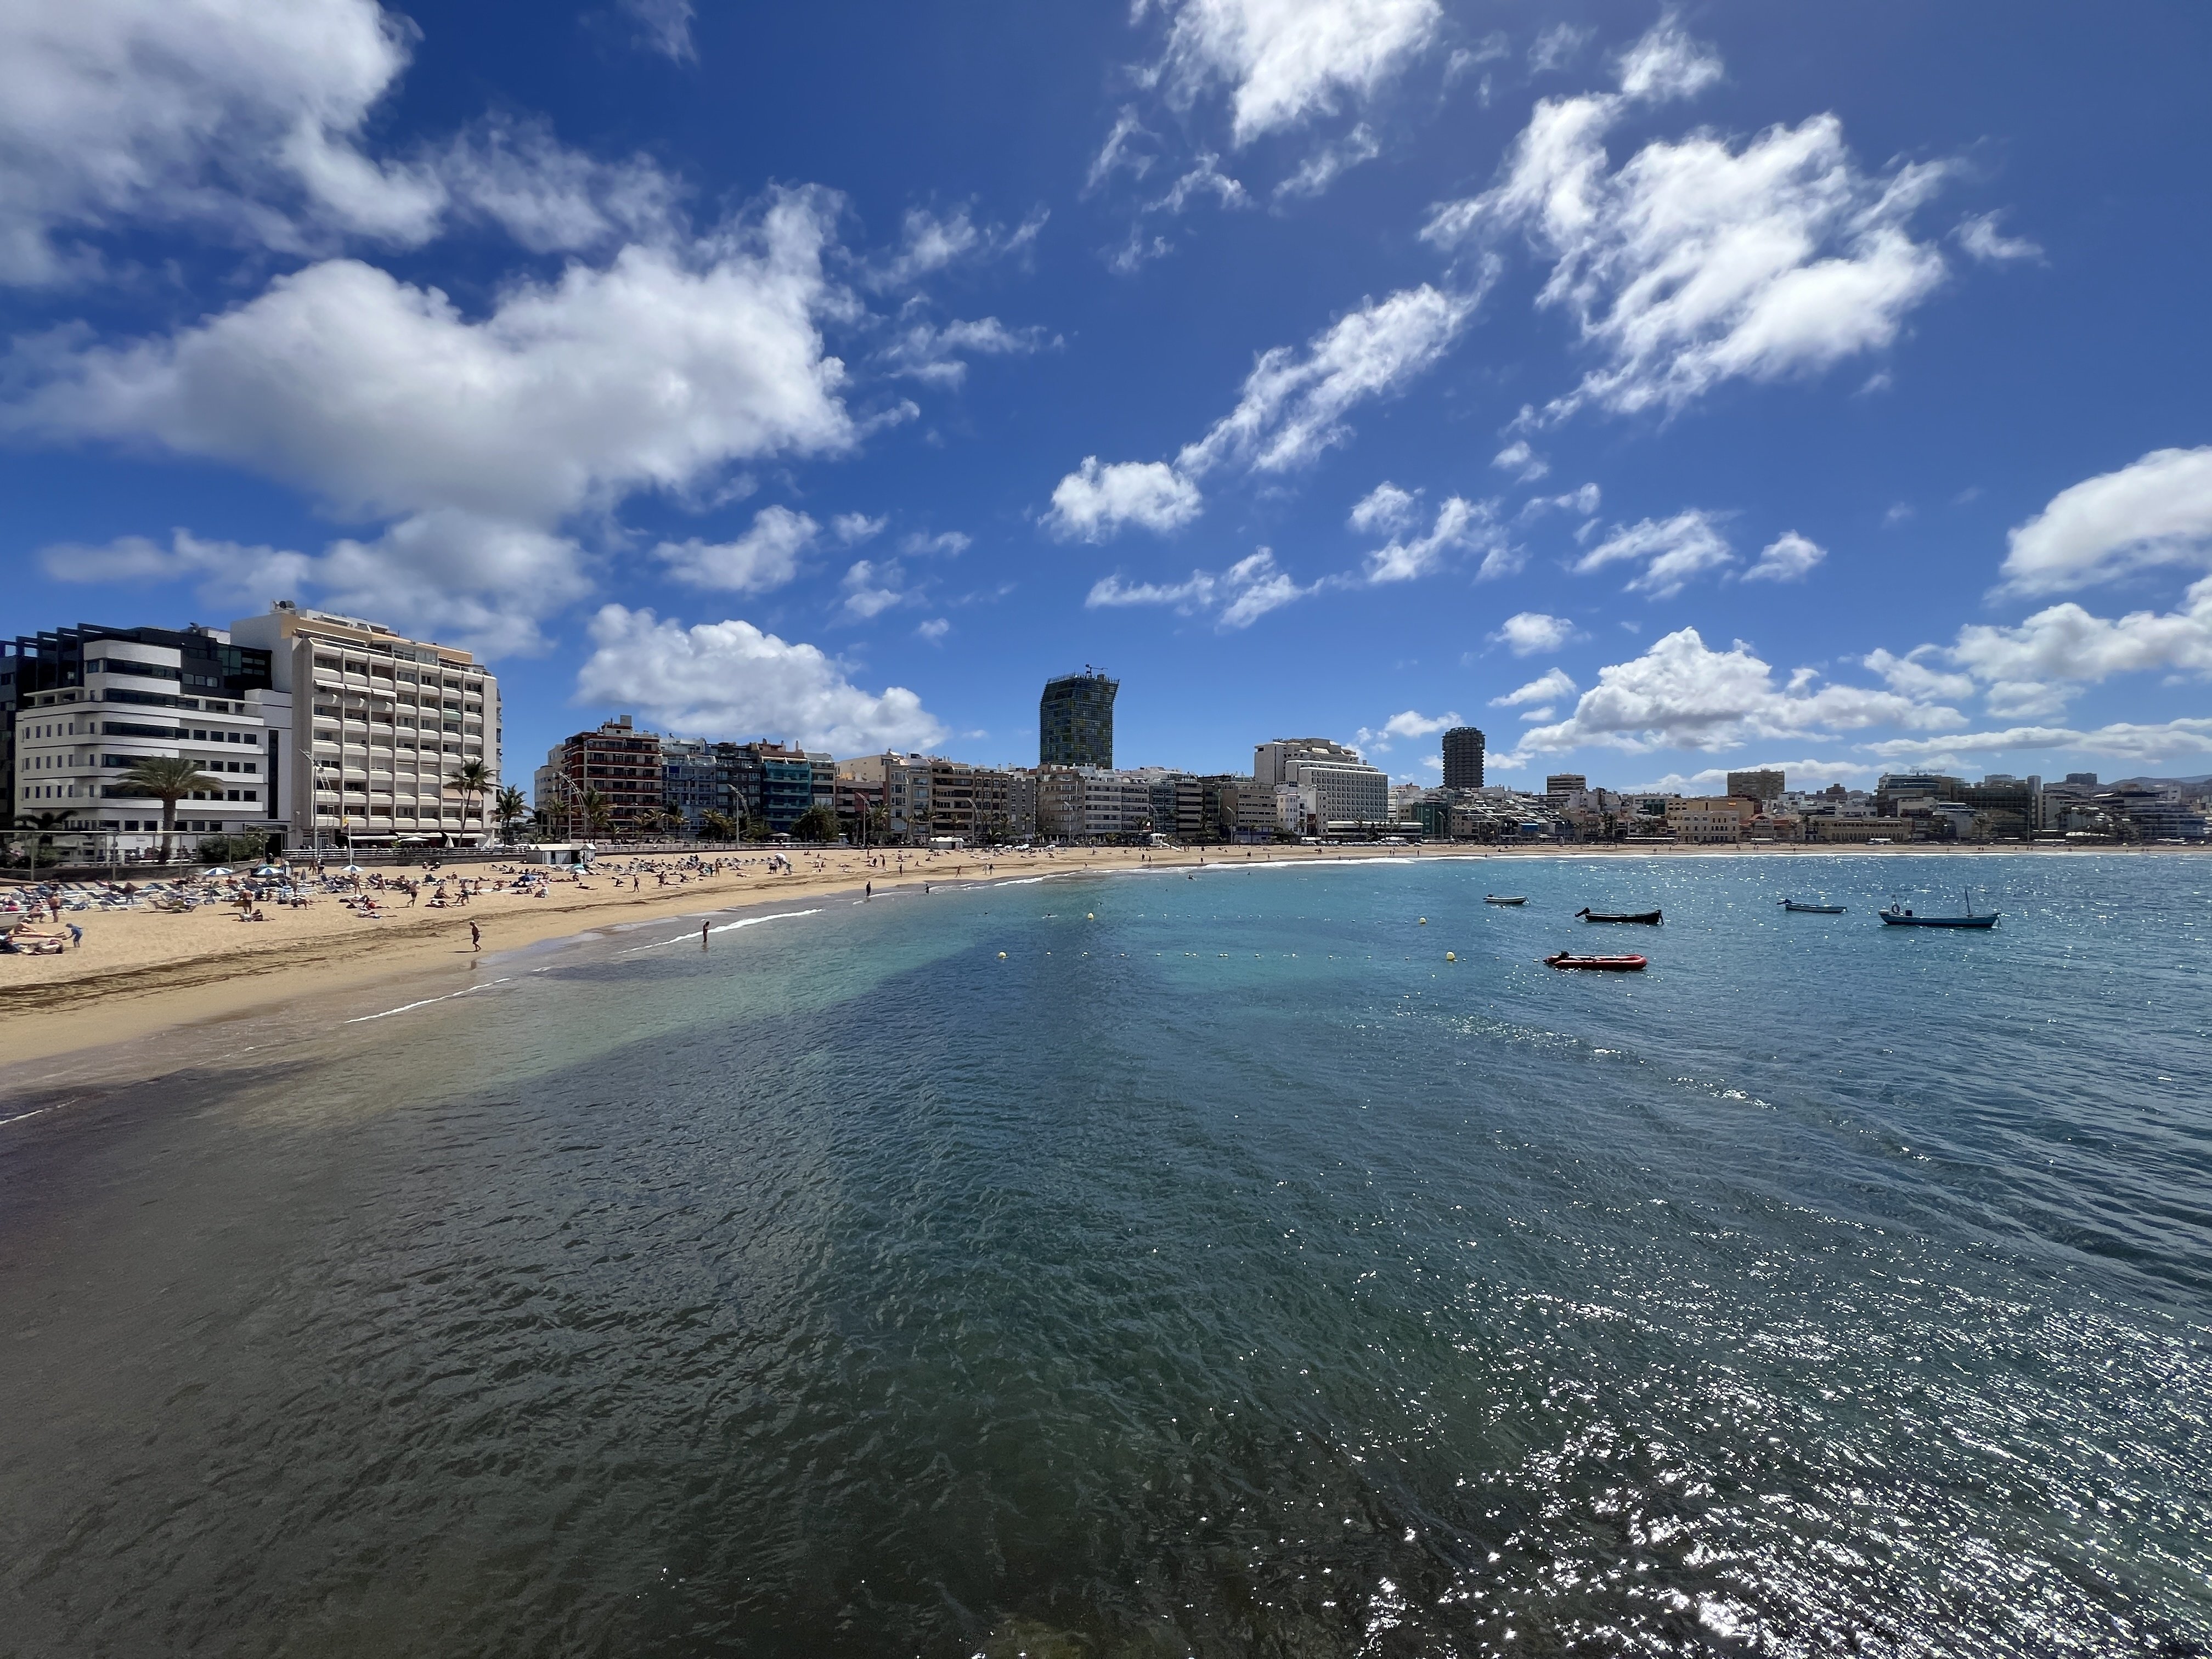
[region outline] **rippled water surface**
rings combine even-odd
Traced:
[[[143,1084],[33,1091],[0,1107],[0,1654],[502,1655],[2201,1654],[2212,1650],[2212,1094],[2206,1076],[2212,865],[2182,857],[1438,862],[1080,878],[846,902],[698,939],[678,922],[481,966],[482,990],[371,1020],[349,1006]],[[1872,910],[1894,895],[1938,909],[1964,878],[2006,916],[1988,935],[1883,930]],[[1643,976],[1563,975],[1537,963],[1560,945],[1647,951]],[[1581,906],[1665,906],[1663,929],[1589,929],[1568,919]],[[1780,914],[1781,879],[1850,906],[1841,918]]]

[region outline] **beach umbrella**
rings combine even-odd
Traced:
[[[224,866],[217,866],[204,872],[207,878],[228,878],[234,873],[230,868]]]
[[[277,867],[272,865],[265,864],[254,870],[252,873],[258,877],[274,876],[283,873]]]
[[[348,874],[356,874],[362,872],[362,867],[353,864],[349,864],[341,867],[340,873]]]

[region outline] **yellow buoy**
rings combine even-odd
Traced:
[[[1007,958],[1007,953],[1003,951],[998,953],[998,959],[1004,960]]]
[[[1095,920],[1095,913],[1086,913],[1086,920]]]
[[[1456,959],[1455,952],[1447,951],[1445,959],[1449,962],[1452,962],[1455,963]]]
[[[1427,920],[1425,916],[1419,919],[1419,925],[1428,926]]]

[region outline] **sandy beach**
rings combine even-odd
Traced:
[[[82,945],[59,956],[0,956],[0,1064],[43,1059],[254,1010],[269,1004],[448,969],[472,956],[506,951],[604,927],[875,888],[884,893],[935,882],[1067,872],[1243,861],[1243,849],[1163,850],[1130,848],[872,854],[839,848],[819,857],[795,850],[789,872],[772,869],[767,854],[725,855],[722,872],[678,878],[678,855],[609,856],[580,884],[557,872],[545,897],[486,890],[458,908],[410,907],[405,893],[371,888],[386,913],[370,921],[328,895],[301,909],[263,906],[264,921],[240,921],[237,908],[208,905],[185,915],[139,910],[64,912],[85,933]],[[1413,856],[1412,848],[1258,848],[1257,858]],[[513,878],[494,864],[447,867],[446,876],[505,883]],[[386,884],[425,878],[419,867],[378,870]],[[472,921],[482,933],[482,952],[471,941]]]
[[[0,956],[0,1063],[41,1060],[252,1011],[276,1003],[450,971],[474,956],[511,951],[604,927],[859,890],[868,882],[884,893],[939,881],[992,879],[1036,873],[1320,860],[1445,858],[1507,863],[1530,859],[1612,857],[1784,858],[1917,855],[1989,856],[2027,848],[1922,847],[1871,848],[1815,846],[1450,848],[1323,847],[1016,850],[866,854],[853,849],[796,854],[790,871],[773,870],[767,854],[741,854],[720,872],[676,879],[677,857],[611,855],[580,884],[558,875],[543,898],[495,890],[453,908],[410,907],[405,894],[378,891],[387,914],[368,921],[327,895],[302,909],[264,907],[264,921],[242,922],[236,908],[209,905],[185,915],[133,910],[64,913],[84,930],[82,945],[58,957]],[[507,882],[497,866],[448,866],[447,876]],[[422,870],[380,870],[386,883],[423,878]],[[482,953],[471,945],[471,922],[482,931]],[[669,873],[663,885],[650,866]]]

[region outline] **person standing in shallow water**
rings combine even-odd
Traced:
[[[702,950],[708,947],[709,921],[702,921],[700,934]]]
[[[471,941],[472,951],[481,952],[481,933],[479,925],[472,920],[469,925]]]

